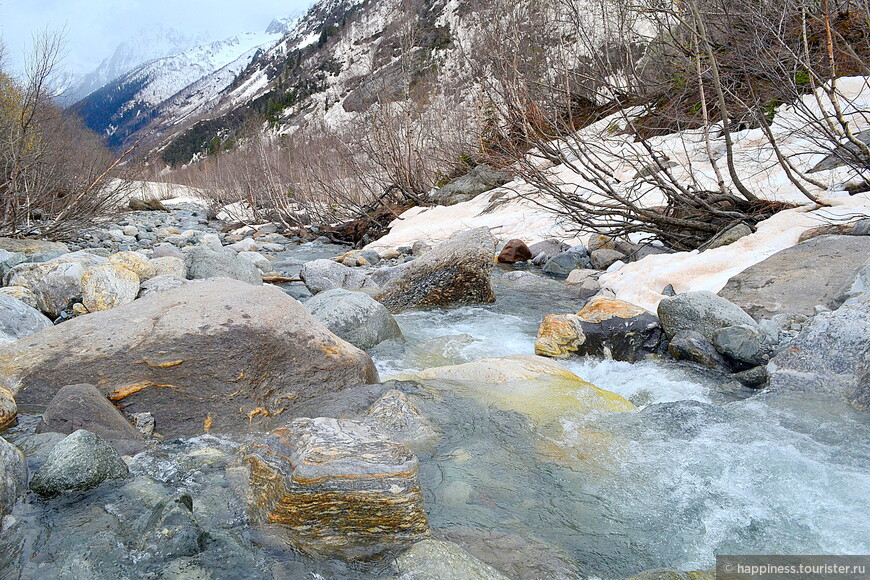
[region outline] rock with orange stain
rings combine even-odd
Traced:
[[[17,405],[13,395],[10,391],[4,388],[0,387],[0,430],[4,429],[11,425],[16,419],[18,411]]]
[[[553,314],[545,316],[538,330],[537,337],[534,347],[536,354],[554,358],[564,358],[577,351],[585,341],[585,337],[579,327],[580,320],[576,315],[570,314],[563,315]]]
[[[387,440],[382,433],[363,422],[328,418],[299,418],[269,434],[262,442],[249,447],[242,462],[250,468],[249,512],[253,523],[278,524],[284,529],[291,544],[300,551],[316,557],[338,557],[350,560],[368,559],[383,553],[401,550],[430,536],[418,474],[418,459],[404,445]]]

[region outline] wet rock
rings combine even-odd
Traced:
[[[586,300],[594,296],[601,290],[601,286],[598,280],[599,271],[587,269],[576,269],[571,271],[565,282],[565,287],[582,300]]]
[[[96,435],[86,430],[79,430],[69,435],[53,447],[44,464],[36,471],[30,484],[31,490],[40,495],[48,497],[71,491],[86,491],[94,488],[109,479],[124,479],[128,473],[128,468],[115,449]]]
[[[32,291],[36,297],[40,310],[51,318],[56,318],[64,311],[70,308],[73,303],[81,302],[82,294],[82,275],[87,268],[103,265],[106,259],[86,252],[74,252],[43,263],[27,263],[18,265],[9,272],[6,281],[6,286],[23,286]]]
[[[788,345],[771,359],[767,369],[770,374],[770,388],[777,390],[787,389],[815,391],[839,394],[854,402],[860,399],[860,390],[867,388],[859,384],[859,380],[864,380],[866,376],[859,376],[859,372],[870,356],[870,293],[865,293],[833,312],[822,313],[814,317]]]
[[[82,303],[89,312],[93,312],[111,309],[121,305],[133,302],[138,295],[140,282],[138,276],[129,269],[112,264],[88,268],[82,273]]]
[[[386,308],[366,294],[338,288],[319,293],[303,305],[310,313],[333,333],[362,350],[368,350],[387,340],[404,340],[398,325]]]
[[[137,252],[120,252],[110,256],[107,260],[109,264],[121,267],[131,271],[136,274],[140,281],[147,280],[157,275],[158,273],[154,265],[144,256]]]
[[[175,275],[159,275],[140,284],[139,296],[141,298],[149,295],[174,289],[185,285],[190,282],[185,278]]]
[[[565,358],[576,352],[585,340],[585,336],[580,329],[579,319],[576,315],[570,314],[563,315],[554,314],[545,316],[538,330],[534,350],[537,355],[554,358]]]
[[[28,469],[23,453],[15,446],[0,437],[0,518],[10,512],[18,499],[27,490]]]
[[[8,385],[20,405],[46,405],[62,385],[78,382],[96,384],[111,401],[122,404],[128,413],[152,412],[162,435],[173,436],[201,434],[207,427],[216,432],[231,428],[254,428],[273,414],[279,414],[293,401],[302,401],[315,395],[336,392],[352,385],[378,383],[378,375],[369,356],[332,334],[297,302],[279,289],[223,279],[196,282],[139,299],[135,303],[77,318],[0,348],[0,384]]]
[[[712,343],[719,352],[735,360],[749,364],[758,365],[764,360],[764,352],[763,335],[755,325],[738,325],[715,330],[712,336]]]
[[[698,332],[708,341],[712,341],[714,332],[719,329],[732,326],[745,325],[755,327],[756,323],[749,315],[738,306],[710,292],[703,291],[684,293],[674,297],[665,297],[658,306],[658,315],[662,326],[667,336],[672,337],[682,330],[690,330]]]
[[[870,411],[870,351],[864,353],[863,363],[858,369],[856,373],[856,387],[851,393],[847,393],[847,398],[854,408],[863,411]]]
[[[524,262],[530,260],[532,257],[532,253],[528,246],[521,240],[517,239],[510,239],[502,249],[497,258],[497,261],[501,263],[511,263]]]
[[[35,294],[28,288],[21,286],[9,286],[0,288],[0,294],[10,296],[19,300],[38,311],[39,305]]]
[[[543,267],[543,271],[550,274],[567,277],[573,269],[592,269],[592,263],[587,250],[581,245],[573,247],[566,251],[555,255],[546,262]]]
[[[361,422],[326,418],[310,419],[300,418],[272,432],[262,443],[251,446],[243,461],[250,469],[250,512],[253,523],[280,523],[295,548],[307,554],[320,557],[339,557],[350,560],[369,558],[387,551],[404,548],[430,536],[419,482],[417,458],[403,445],[385,440],[378,432]]]
[[[577,355],[601,356],[627,362],[635,362],[657,352],[662,340],[662,329],[656,316],[637,306],[623,301],[604,297],[593,297],[577,315],[579,322],[579,329],[585,338],[577,349]]]
[[[142,555],[146,562],[158,562],[167,561],[186,556],[194,556],[204,550],[208,539],[206,532],[200,527],[193,514],[193,499],[186,494],[173,499],[161,501],[151,511],[147,519],[141,522],[137,531],[140,538]]]
[[[506,172],[497,170],[485,164],[474,167],[470,172],[463,176],[456,178],[433,193],[430,200],[436,204],[449,206],[472,199],[480,194],[510,182],[513,178],[511,174]]]
[[[121,414],[95,386],[87,384],[63,386],[49,403],[37,428],[37,432],[53,432],[69,434],[82,428],[97,435],[111,445],[121,454],[131,455],[143,450],[144,440],[139,431],[124,418]]]
[[[506,272],[502,275],[501,280],[512,288],[525,292],[534,293],[547,293],[548,295],[557,294],[564,290],[563,285],[559,282],[548,277],[540,275],[531,271],[516,270],[514,271]]]
[[[364,421],[379,432],[384,434],[388,440],[403,444],[415,452],[430,450],[437,444],[439,437],[437,430],[428,418],[422,415],[418,408],[412,403],[404,393],[395,389],[390,389],[370,407],[366,414]]]
[[[715,348],[702,334],[693,330],[681,330],[674,335],[667,347],[668,354],[675,360],[687,361],[695,363],[707,368],[730,374],[733,369],[731,363],[721,354]]]
[[[452,542],[432,540],[424,540],[414,545],[396,560],[396,566],[399,576],[397,580],[454,580],[458,579],[469,580],[508,580],[508,578],[489,565],[482,562]]]
[[[59,250],[65,253],[70,251],[67,245],[59,242],[53,242],[35,239],[24,239],[0,238],[0,250],[4,250],[14,253],[23,253],[27,258],[38,254],[53,250]]]
[[[0,293],[0,344],[14,341],[35,333],[41,330],[52,326],[52,321],[38,311],[20,300],[9,295]]]
[[[228,250],[217,250],[204,246],[195,246],[187,253],[185,259],[188,280],[203,279],[216,277],[229,278],[245,282],[254,285],[262,285],[262,278],[260,272],[254,264],[238,256],[235,252]]]
[[[457,364],[467,361],[462,355],[462,350],[480,340],[468,334],[444,335],[409,347],[403,362],[404,367],[425,368]]]
[[[777,314],[801,314],[808,317],[815,314],[815,306],[822,305],[833,310],[841,305],[860,268],[865,264],[870,253],[870,236],[835,236],[818,237],[779,252],[763,261],[748,268],[730,279],[719,295],[737,304],[757,320],[771,317]]]
[[[758,366],[734,374],[732,377],[744,386],[752,388],[763,388],[767,383],[769,378],[766,366]]]
[[[549,239],[531,245],[529,247],[532,254],[532,260],[537,265],[542,265],[551,258],[570,249],[570,245],[555,239]]]
[[[744,237],[752,234],[753,232],[749,226],[743,223],[740,223],[719,233],[706,243],[706,250],[713,249],[729,245]]]
[[[615,263],[619,261],[625,260],[625,255],[617,250],[603,248],[592,251],[590,255],[590,258],[593,268],[599,270],[605,270]]]
[[[320,259],[307,262],[303,265],[300,274],[301,278],[310,292],[315,295],[321,292],[338,288],[351,289],[358,289],[376,286],[373,282],[369,281],[364,273],[334,261],[325,259]]]
[[[415,307],[444,306],[493,302],[495,298],[491,284],[495,241],[487,228],[478,228],[454,234],[451,239],[411,262],[403,264],[375,298],[393,312]]]
[[[8,427],[14,423],[17,416],[18,410],[16,402],[12,393],[6,388],[0,387],[0,431]]]
[[[186,278],[187,272],[184,260],[176,257],[167,256],[153,259],[150,262],[155,270],[155,275],[149,279],[159,276],[172,276]]]

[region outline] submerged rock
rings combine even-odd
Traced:
[[[79,430],[69,435],[53,447],[43,465],[36,471],[30,484],[30,488],[39,495],[54,496],[65,492],[90,490],[109,479],[124,479],[128,473],[127,466],[113,447],[96,435],[86,430]]]
[[[391,277],[376,298],[392,312],[418,307],[484,303],[494,302],[495,298],[491,284],[495,241],[487,228],[478,228],[454,234],[449,240],[416,259],[397,268],[395,275]]]
[[[428,418],[422,415],[418,408],[400,391],[392,389],[388,391],[369,408],[364,421],[383,434],[391,441],[403,444],[413,451],[429,450],[437,444],[439,437],[437,430]]]
[[[37,310],[20,300],[9,295],[0,293],[0,343],[11,342],[33,334],[39,331],[52,326],[52,322]]]
[[[662,326],[667,336],[672,337],[681,331],[688,330],[699,332],[708,341],[712,341],[715,331],[723,328],[740,325],[757,326],[754,320],[744,311],[740,307],[717,295],[706,291],[684,293],[674,297],[665,297],[658,306],[658,315]]]
[[[350,560],[371,558],[388,551],[404,548],[430,536],[418,476],[418,459],[403,445],[390,441],[366,424],[356,421],[321,418],[314,419],[300,418],[272,432],[262,443],[251,446],[243,461],[250,469],[250,514],[253,522],[279,524],[286,530],[288,539],[295,548],[307,554],[320,557],[339,557]]]
[[[152,412],[159,432],[167,436],[195,435],[209,429],[218,432],[232,428],[253,428],[272,415],[279,415],[293,403],[355,385],[377,383],[378,375],[369,356],[329,332],[297,302],[279,289],[224,279],[214,279],[147,296],[131,304],[77,318],[0,348],[0,381],[15,394],[19,404],[45,406],[61,386],[77,382],[95,384],[113,402],[123,404],[128,413]]]
[[[331,331],[341,338],[363,350],[368,350],[387,340],[404,340],[398,325],[386,308],[367,294],[336,288],[318,294],[304,304],[305,308]]]
[[[432,540],[424,540],[416,544],[396,559],[396,567],[399,575],[398,580],[507,580],[509,579],[494,568],[482,562],[452,542]]]

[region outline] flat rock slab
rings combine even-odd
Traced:
[[[859,269],[870,257],[870,236],[829,235],[817,237],[777,253],[765,260],[748,268],[730,279],[719,295],[740,306],[756,320],[769,318],[776,314],[799,314],[813,317],[815,305],[822,305],[833,310],[840,306]]]
[[[289,541],[300,551],[318,557],[339,557],[351,560],[370,558],[389,550],[401,549],[430,536],[418,476],[418,459],[403,445],[388,441],[378,432],[362,422],[327,418],[300,418],[274,431],[260,444],[253,445],[243,460],[250,468],[250,512],[253,522],[279,524],[286,529]]]
[[[157,432],[165,436],[189,436],[213,430],[265,429],[261,424],[282,413],[294,403],[356,385],[376,383],[379,377],[369,356],[331,333],[308,313],[302,305],[275,287],[253,285],[229,279],[213,279],[154,294],[115,309],[83,315],[0,348],[0,384],[14,393],[19,407],[44,408],[62,386],[74,383],[92,383],[110,400],[130,413],[149,412],[155,417]]]

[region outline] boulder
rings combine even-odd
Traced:
[[[49,251],[54,250],[60,250],[65,253],[69,252],[69,248],[64,243],[33,239],[24,239],[0,238],[0,250],[4,250],[14,253],[22,253],[27,257],[29,257]]]
[[[764,359],[764,338],[758,327],[754,325],[736,325],[715,330],[712,337],[712,343],[719,352],[737,361],[754,365],[760,364]]]
[[[14,423],[18,413],[17,404],[12,393],[6,388],[0,387],[0,431],[8,427]]]
[[[52,322],[37,310],[18,299],[4,293],[0,293],[0,343],[11,342],[30,335],[52,326]]]
[[[662,326],[667,336],[672,337],[681,331],[688,330],[697,331],[708,341],[712,342],[714,331],[731,326],[746,325],[753,327],[757,326],[754,320],[738,306],[708,291],[682,293],[674,297],[665,297],[658,306],[658,315]]]
[[[137,252],[126,251],[124,252],[119,252],[110,256],[107,260],[109,264],[116,265],[131,271],[137,275],[140,281],[147,280],[157,275],[158,273],[154,265],[144,256]]]
[[[14,266],[24,262],[27,258],[23,252],[8,252],[10,251],[0,249],[0,278],[4,277]]]
[[[739,223],[721,232],[715,236],[705,244],[705,250],[713,249],[729,245],[744,237],[752,234],[753,230],[747,225],[743,223]]]
[[[332,334],[307,312],[303,306],[276,287],[255,286],[225,278],[189,283],[180,288],[147,296],[131,304],[77,318],[0,348],[0,384],[5,384],[15,395],[19,405],[45,406],[61,386],[72,383],[93,383],[111,400],[123,406],[128,413],[152,412],[159,432],[167,436],[195,435],[207,430],[255,428],[272,415],[279,415],[295,402],[360,384],[376,383],[379,377],[369,356]]]
[[[362,350],[368,350],[387,340],[404,340],[399,326],[384,306],[366,294],[338,288],[319,293],[304,304],[305,308],[318,320],[333,333]]]
[[[87,268],[105,264],[106,259],[87,252],[73,252],[43,263],[24,263],[13,268],[6,277],[6,286],[22,286],[32,291],[36,297],[40,310],[51,318],[56,318],[64,311],[70,309],[71,305],[82,300],[82,275]]]
[[[422,415],[418,408],[412,403],[404,393],[395,389],[391,389],[375,402],[367,411],[364,421],[391,441],[403,444],[415,452],[430,450],[437,444],[439,437],[437,430],[428,418]]]
[[[152,294],[178,288],[189,283],[188,279],[175,275],[160,275],[141,283],[138,296],[141,298]]]
[[[744,386],[751,388],[763,388],[767,383],[769,378],[766,366],[758,366],[732,374],[732,377]]]
[[[580,330],[586,339],[578,346],[577,355],[601,356],[627,362],[635,362],[659,351],[662,338],[662,330],[657,317],[642,308],[624,301],[602,297],[593,297],[577,315]]]
[[[451,205],[470,200],[480,194],[510,182],[513,178],[511,174],[506,172],[497,170],[486,164],[475,166],[467,175],[456,178],[433,193],[430,199],[433,203],[441,205]]]
[[[447,306],[457,304],[489,303],[495,300],[491,282],[495,241],[487,227],[456,233],[451,238],[413,261],[398,267],[398,273],[388,281],[376,298],[392,312],[418,307],[435,306]]]
[[[158,258],[174,257],[183,260],[185,257],[183,253],[174,246],[165,242],[154,247],[152,255],[152,262]]]
[[[555,239],[549,239],[531,245],[529,247],[532,254],[532,258],[535,264],[539,265],[543,265],[546,261],[555,256],[570,249],[570,245]]]
[[[326,259],[320,259],[304,263],[300,272],[300,277],[310,292],[315,295],[321,292],[338,288],[357,289],[376,286],[373,282],[370,282],[364,273],[334,261]]]
[[[787,346],[769,361],[770,387],[775,390],[789,389],[827,392],[842,395],[858,406],[862,406],[862,389],[866,393],[865,375],[860,375],[870,355],[870,294],[866,292],[832,312],[819,313]]]
[[[866,263],[870,252],[870,237],[833,235],[818,237],[779,252],[763,261],[748,268],[730,279],[718,295],[741,307],[757,321],[778,314],[813,316],[817,305],[821,305],[833,310],[843,303],[859,269]]]
[[[49,403],[37,428],[37,433],[52,432],[70,434],[80,429],[84,429],[97,435],[111,445],[121,454],[130,455],[137,453],[144,448],[144,440],[141,434],[95,386],[87,384],[63,386]]]
[[[199,279],[206,279],[216,277],[229,278],[245,282],[254,285],[262,285],[262,278],[260,272],[253,263],[241,258],[231,250],[218,250],[205,246],[195,246],[186,254],[185,261],[187,269],[187,278],[192,280]]]
[[[593,268],[599,270],[605,270],[616,262],[625,260],[626,256],[622,253],[614,249],[601,248],[591,252],[590,257]]]
[[[81,282],[82,286],[82,303],[89,312],[109,310],[123,304],[131,303],[138,295],[140,282],[138,276],[132,270],[113,264],[88,268],[83,273]]]
[[[474,557],[453,542],[430,540],[424,540],[416,544],[396,559],[396,568],[399,575],[397,580],[509,580],[502,573]]]
[[[273,270],[272,262],[263,255],[255,251],[240,251],[238,256],[252,263],[262,272],[269,272]]]
[[[390,551],[405,548],[430,535],[419,482],[417,458],[403,445],[386,440],[382,435],[363,422],[325,418],[299,418],[267,435],[263,442],[250,446],[242,461],[250,468],[250,515],[253,522],[279,524],[286,531],[289,542],[301,552],[318,557],[339,557],[350,560],[365,559]]]
[[[729,374],[733,369],[731,363],[721,354],[715,348],[702,334],[693,330],[680,330],[671,340],[667,348],[668,354],[675,360],[692,362],[710,369]]]
[[[55,496],[65,492],[86,491],[94,488],[109,479],[124,479],[128,474],[128,468],[116,450],[98,436],[86,430],[77,430],[59,442],[51,449],[45,462],[34,474],[30,484],[31,490],[40,495],[48,497]]]
[[[0,288],[0,294],[7,295],[17,299],[23,302],[34,309],[38,310],[39,306],[36,296],[30,289],[22,286],[8,286]]]
[[[587,250],[581,245],[573,247],[566,251],[555,255],[546,262],[543,267],[543,271],[547,273],[559,276],[567,277],[573,269],[588,269],[592,268],[592,263]]]
[[[185,261],[180,258],[169,256],[155,258],[150,261],[155,271],[155,276],[149,278],[149,280],[154,277],[161,276],[172,276],[186,278],[187,273]]]
[[[623,580],[715,580],[716,576],[715,569],[686,572],[663,568],[657,569],[647,570],[627,578]]]
[[[552,314],[546,315],[539,326],[534,347],[535,354],[542,356],[554,358],[565,358],[578,350],[585,340],[585,336],[580,330],[580,322],[577,316],[573,314]]]
[[[577,296],[582,300],[586,300],[594,296],[601,290],[601,286],[598,281],[599,271],[588,269],[576,269],[571,271],[564,284],[571,293]]]
[[[22,452],[15,446],[0,437],[0,518],[11,512],[14,505],[27,489],[28,475],[27,463]]]
[[[532,257],[532,253],[528,246],[521,240],[517,239],[510,239],[502,249],[497,258],[498,263],[511,263],[524,262],[530,260]]]

